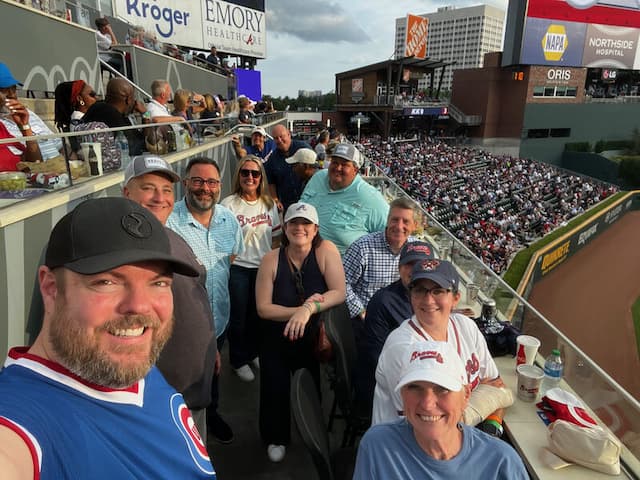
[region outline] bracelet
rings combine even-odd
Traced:
[[[27,123],[19,127],[21,131],[26,131],[31,130],[31,128],[30,124]]]
[[[496,436],[501,437],[503,433],[503,428],[501,424],[495,420],[491,419],[492,420],[487,419],[482,423],[493,426],[496,430],[497,435],[493,435]]]
[[[302,307],[304,307],[311,313],[309,314],[313,314],[313,306],[309,303],[308,302],[304,302],[302,305]]]
[[[316,308],[316,313],[320,313],[321,311],[321,305],[319,301],[314,301],[314,304]]]
[[[487,421],[492,420],[499,424],[500,426],[502,423],[502,419],[496,415],[494,414],[490,414],[485,420]]]

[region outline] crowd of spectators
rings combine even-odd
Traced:
[[[377,137],[363,141],[363,153],[410,195],[421,203],[424,209],[461,240],[480,258],[497,273],[501,273],[507,268],[510,258],[536,238],[543,236],[617,191],[616,187],[564,171],[552,165],[508,155],[496,155],[471,148],[452,146],[438,139],[386,142]]]

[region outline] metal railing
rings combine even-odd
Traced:
[[[507,284],[425,210],[421,208],[424,221],[417,235],[431,242],[440,258],[449,260],[456,266],[461,276],[461,305],[468,306],[478,313],[484,300],[492,298],[496,301],[499,319],[510,321],[524,332],[535,336],[542,341],[539,358],[544,359],[555,347],[561,350],[565,365],[564,379],[590,410],[596,414],[603,425],[607,426],[623,445],[622,462],[629,478],[639,478],[640,471],[640,402],[605,371],[577,345]],[[368,182],[376,186],[390,200],[399,196],[409,197],[406,192],[372,163],[368,163]]]

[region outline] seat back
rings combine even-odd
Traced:
[[[299,369],[294,373],[291,385],[291,408],[295,424],[303,441],[311,455],[320,479],[330,480],[334,478],[331,461],[329,439],[317,390],[311,374],[307,369]]]
[[[351,416],[354,412],[354,400],[352,376],[355,368],[357,354],[353,329],[347,306],[344,303],[326,311],[324,318],[325,328],[327,335],[333,346],[335,375],[335,393],[340,409],[345,416]]]

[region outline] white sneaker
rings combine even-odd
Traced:
[[[255,357],[251,362],[256,369],[259,369],[260,367],[259,357]]]
[[[243,365],[243,366],[237,369],[235,369],[235,373],[237,374],[240,379],[246,382],[250,382],[254,380],[255,376],[253,372],[249,366],[247,365]]]
[[[286,452],[286,448],[284,445],[280,445],[270,444],[267,449],[268,456],[271,461],[276,463],[282,461],[284,457]]]

